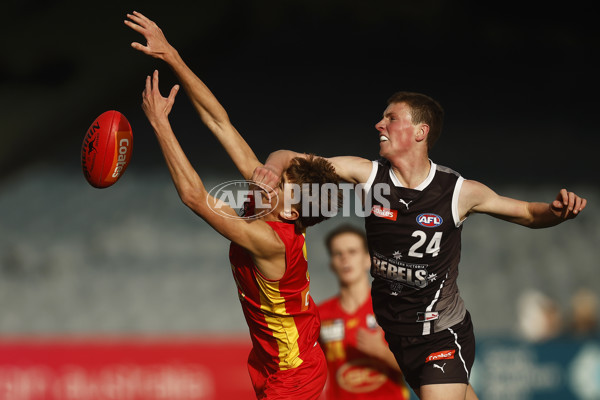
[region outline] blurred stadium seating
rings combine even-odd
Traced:
[[[182,204],[165,170],[142,174],[130,171],[112,188],[99,190],[89,187],[78,171],[31,167],[5,182],[0,191],[0,238],[0,334],[105,333],[176,333],[246,331],[235,291],[228,260],[228,242]],[[570,296],[580,287],[600,288],[600,276],[597,272],[600,215],[595,207],[589,207],[581,218],[551,229],[533,231],[484,216],[474,216],[465,221],[463,233],[463,254],[459,280],[462,294],[473,315],[477,333],[510,335],[516,333],[516,300],[525,289],[535,288],[551,296],[567,314]],[[328,270],[326,253],[322,241],[324,234],[344,217],[339,216],[309,230],[307,235],[311,276],[311,293],[317,302],[334,294],[335,281]],[[555,195],[554,187],[497,188],[500,193],[530,200],[547,200]],[[594,205],[598,200],[597,188],[583,187],[579,189]],[[206,181],[209,188],[229,179],[212,177]],[[350,221],[362,227],[360,219],[352,217]]]
[[[249,342],[228,260],[228,243],[181,203],[167,173],[161,169],[143,172],[129,171],[111,189],[91,189],[79,172],[51,166],[32,166],[4,181],[0,194],[0,397],[13,400],[37,400],[36,393],[73,388],[73,378],[79,391],[61,399],[105,399],[99,393],[127,380],[132,388],[123,399],[154,398],[166,390],[185,391],[189,400],[232,400],[251,392],[243,366]],[[473,315],[479,348],[473,382],[482,400],[595,399],[600,391],[596,384],[578,397],[572,397],[578,382],[595,378],[600,366],[593,355],[600,352],[597,336],[590,343],[568,335],[569,298],[579,287],[599,288],[600,276],[597,272],[600,215],[595,207],[589,207],[581,218],[552,229],[533,231],[482,216],[468,218],[463,233],[463,256],[459,281],[464,300]],[[528,343],[519,337],[517,301],[523,292],[533,288],[555,299],[565,317],[564,342]],[[339,216],[310,229],[307,235],[312,297],[318,302],[335,294],[336,282],[328,269],[323,237],[343,217]],[[227,343],[243,353],[235,365],[241,384],[234,388],[226,383],[222,361],[206,354],[209,349],[227,349]],[[552,198],[555,188],[508,187],[496,189],[501,193],[531,200]],[[594,205],[600,199],[597,188],[578,188]],[[105,354],[105,364],[90,363],[85,356],[75,354]],[[113,338],[104,353],[93,338]],[[230,179],[214,176],[205,181],[208,188]],[[136,343],[143,338],[150,340],[142,358]],[[154,377],[151,386],[140,385],[138,375]],[[190,376],[202,377],[202,386],[190,384]],[[362,227],[361,220],[351,216],[350,222]],[[192,338],[192,342],[178,344],[180,338]],[[175,352],[163,354],[164,345]],[[77,375],[73,375],[72,366],[78,364]]]

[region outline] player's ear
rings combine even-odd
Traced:
[[[419,125],[418,130],[416,134],[416,138],[417,142],[422,142],[420,141],[426,140],[430,127],[426,124],[422,123],[420,124]]]
[[[290,209],[286,210],[282,210],[279,214],[280,218],[287,221],[294,221],[298,219],[299,215],[298,211],[291,207]]]

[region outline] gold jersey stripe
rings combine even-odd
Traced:
[[[305,239],[305,241],[302,248],[303,255],[305,260],[308,261],[307,255],[306,238],[306,234],[304,231],[302,234]]]
[[[293,317],[287,313],[285,301],[279,290],[279,282],[267,281],[258,274],[255,274],[259,288],[261,307],[266,322],[268,326],[272,331],[278,346],[279,356],[279,366],[281,370],[293,369],[301,365],[303,361],[299,356],[299,348],[298,344],[299,334]]]

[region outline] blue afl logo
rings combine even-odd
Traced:
[[[440,226],[443,222],[443,221],[442,217],[436,214],[430,213],[423,213],[418,216],[416,220],[418,224],[424,227],[430,228],[434,228]]]

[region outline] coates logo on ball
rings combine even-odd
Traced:
[[[83,174],[90,185],[97,188],[105,188],[111,186],[122,176],[130,161],[132,152],[133,138],[131,126],[123,114],[117,111],[112,110],[103,113],[93,121],[84,138],[81,151]]]

